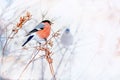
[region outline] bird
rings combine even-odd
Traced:
[[[24,46],[32,39],[33,39],[40,43],[41,44],[43,40],[43,42],[47,41],[48,36],[49,37],[51,30],[51,26],[52,22],[49,20],[43,20],[42,22],[37,25],[34,29],[29,32],[26,36],[29,36],[22,46]]]
[[[62,35],[60,40],[62,45],[67,48],[68,47],[72,45],[73,43],[73,35],[71,33],[69,28],[66,28]]]

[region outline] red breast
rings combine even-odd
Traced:
[[[48,38],[49,34],[50,36],[51,25],[49,23],[45,22],[44,25],[45,25],[43,30],[40,30],[35,33],[40,37],[38,38]]]

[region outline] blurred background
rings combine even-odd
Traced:
[[[56,80],[120,80],[120,9],[119,0],[30,0],[0,0],[0,80],[16,80],[20,78],[23,80],[54,80],[53,76],[50,70],[49,64],[44,57],[39,56],[44,55],[44,51],[40,51],[34,60],[29,64],[29,63],[33,56],[37,54],[37,49],[33,47],[39,44],[35,41],[31,41],[24,47],[21,46],[27,38],[25,35],[43,20],[47,19],[53,22],[51,29],[51,35],[49,36],[49,40],[58,30],[60,35],[52,39],[52,43],[53,45],[49,48],[52,54],[51,57],[53,61],[52,64]],[[70,29],[70,32],[73,38],[73,41],[71,45],[65,45],[61,42],[61,38],[67,28]],[[14,28],[15,30],[18,25],[16,24],[20,22],[20,18],[27,15],[30,15],[30,19],[28,19],[16,33],[15,35],[11,37]],[[67,42],[72,41],[71,38],[66,38]],[[26,65],[28,67],[25,69]],[[4,57],[3,55],[4,52]]]

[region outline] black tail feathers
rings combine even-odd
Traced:
[[[33,34],[32,36],[28,37],[27,41],[21,46],[25,46],[25,44],[26,44],[33,38]]]

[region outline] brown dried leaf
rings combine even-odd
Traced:
[[[21,24],[23,21],[23,17],[20,17],[20,20],[19,20]]]
[[[31,16],[30,12],[27,12],[26,14],[26,18],[27,16],[29,20],[30,19],[32,15]]]
[[[61,34],[57,32],[58,33],[53,34],[53,37],[57,37]]]
[[[49,64],[53,63],[53,60],[50,56],[47,60]]]
[[[25,16],[23,16],[21,23],[24,23],[26,20]]]
[[[20,25],[21,24],[17,23],[16,26],[19,27]]]
[[[19,21],[20,22],[16,24],[17,27],[22,28],[23,24],[25,24],[31,17],[30,13],[28,12],[27,11],[26,16],[20,17]]]
[[[12,31],[15,33],[19,32],[18,31],[18,29],[13,29]]]
[[[53,45],[53,41],[51,39],[48,43],[51,48]]]

